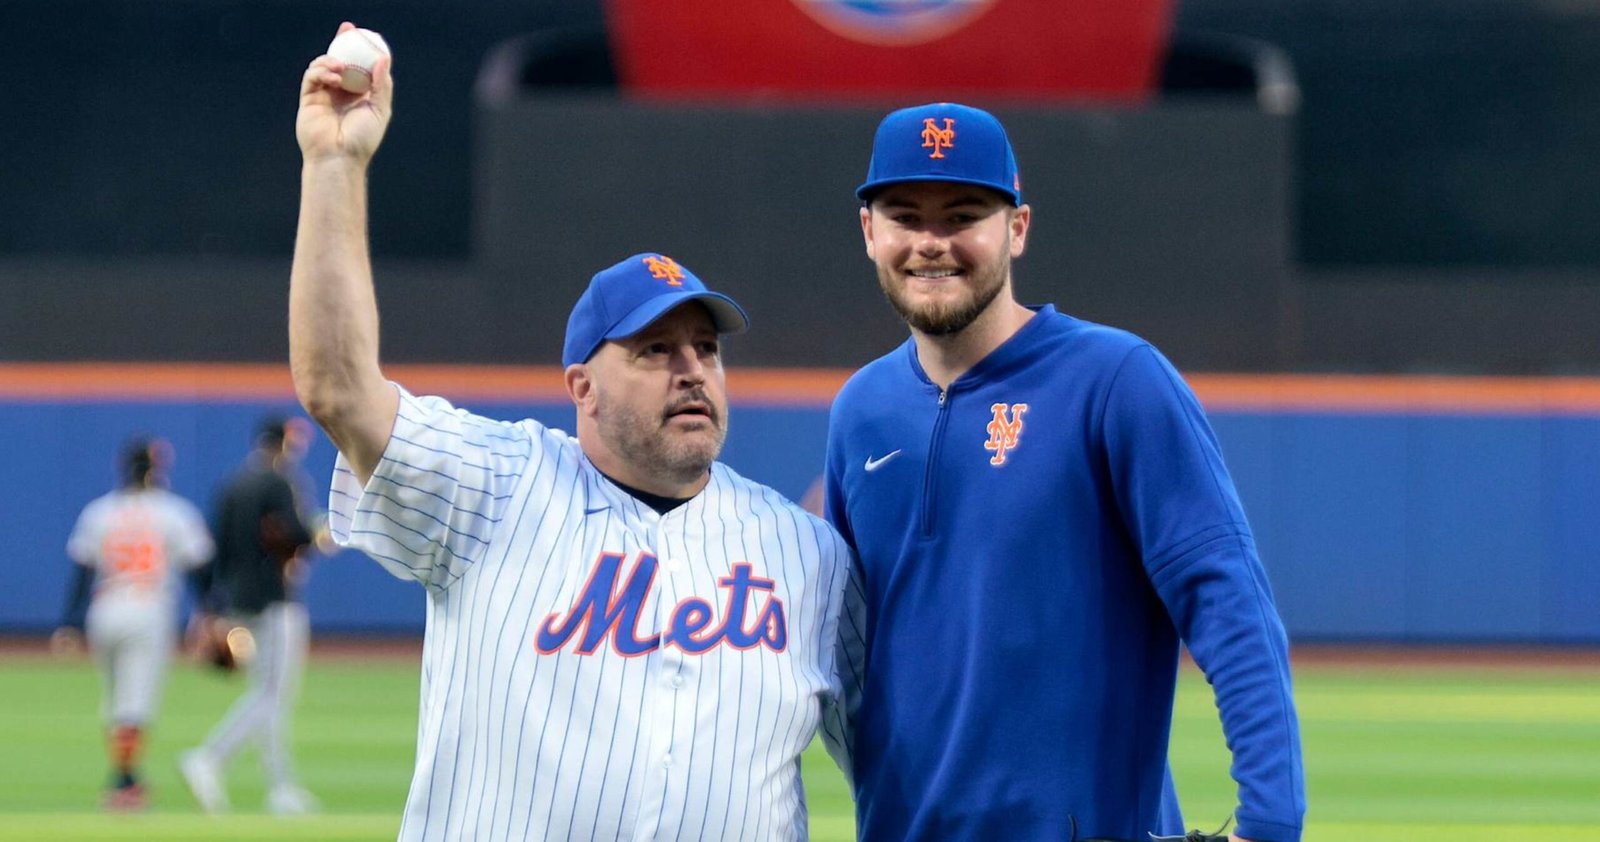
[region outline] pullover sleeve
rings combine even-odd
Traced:
[[[835,643],[834,662],[839,694],[825,702],[821,730],[824,746],[854,788],[853,756],[855,723],[861,700],[866,663],[866,614],[862,575],[854,547],[854,536],[849,523],[842,487],[844,457],[843,448],[844,425],[836,406],[830,417],[824,472],[824,517],[842,539],[841,551],[846,558],[848,577],[843,590]]]
[[[1299,842],[1306,805],[1298,722],[1292,695],[1286,635],[1252,536],[1216,440],[1196,398],[1170,363],[1147,344],[1129,352],[1109,390],[1103,422],[1104,440],[1117,503],[1130,536],[1138,547],[1147,573],[1181,637],[1214,690],[1238,788],[1237,835],[1261,842]]]

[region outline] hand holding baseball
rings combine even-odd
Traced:
[[[382,49],[367,55],[345,54],[351,61],[343,61],[331,55],[323,55],[312,61],[303,77],[296,126],[297,139],[307,161],[345,156],[363,164],[370,159],[381,142],[392,112],[393,84],[390,58],[385,44]],[[338,28],[339,37],[356,30],[353,23],[345,22]],[[371,86],[359,93],[348,90],[369,78]],[[369,69],[358,64],[369,59],[377,54]],[[335,48],[344,53],[336,37]]]

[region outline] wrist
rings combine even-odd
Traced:
[[[331,151],[315,153],[303,153],[303,172],[308,173],[327,173],[364,174],[370,161],[370,157],[360,157],[347,151]]]
[[[324,157],[308,157],[304,159],[302,169],[302,190],[305,197],[316,195],[342,195],[365,192],[367,163],[344,155],[331,155]]]
[[[371,156],[344,149],[330,149],[332,150],[302,151],[303,166],[332,166],[365,169],[370,160]]]

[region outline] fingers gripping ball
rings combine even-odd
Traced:
[[[364,93],[370,89],[373,69],[378,60],[390,55],[389,47],[379,34],[370,30],[357,28],[338,33],[329,46],[326,54],[345,65],[341,80],[341,88],[353,93]]]

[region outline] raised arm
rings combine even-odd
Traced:
[[[371,89],[363,94],[348,93],[340,87],[341,64],[325,54],[313,61],[302,78],[296,133],[303,154],[302,195],[290,287],[290,364],[297,396],[310,415],[322,426],[364,484],[370,478],[388,443],[399,403],[398,393],[380,371],[378,316],[367,237],[367,167],[382,139],[392,113],[393,83],[388,57],[374,67]],[[346,21],[338,31],[354,28]]]

